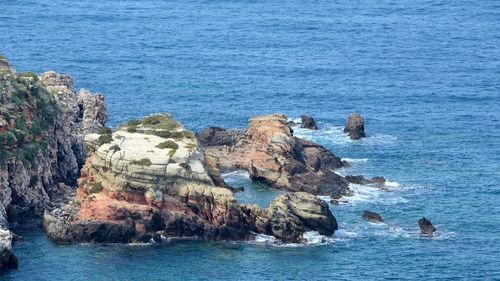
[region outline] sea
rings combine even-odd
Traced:
[[[198,131],[206,127],[245,128],[250,117],[261,114],[284,113],[292,121],[307,113],[317,120],[319,131],[295,129],[295,135],[321,144],[352,165],[337,172],[345,175],[384,176],[391,191],[385,191],[362,185],[352,185],[354,196],[345,198],[341,205],[329,205],[339,224],[339,230],[329,238],[313,232],[306,234],[307,242],[300,244],[281,244],[272,237],[260,235],[252,242],[210,242],[194,239],[170,239],[161,244],[58,245],[50,242],[38,224],[17,226],[13,229],[25,238],[13,247],[19,259],[19,268],[0,275],[2,280],[500,280],[500,0],[467,1],[321,0],[223,0],[201,1],[133,0],[75,1],[49,0],[0,0],[0,52],[18,72],[33,71],[39,74],[51,70],[71,75],[76,85],[104,95],[109,109],[109,126],[114,127],[123,122],[157,112],[169,112],[188,129]],[[246,189],[235,195],[239,201],[266,207],[281,191],[253,183],[243,170],[223,174],[228,182]],[[365,117],[367,138],[353,142],[341,131],[349,112],[357,112]],[[420,236],[417,220],[426,216],[438,230],[433,238]],[[361,219],[364,210],[377,211],[384,219],[384,224],[374,224]]]

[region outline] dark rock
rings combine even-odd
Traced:
[[[366,137],[364,125],[364,118],[359,115],[359,114],[355,113],[351,113],[348,117],[347,121],[344,128],[344,133],[347,133],[352,140],[356,140],[361,138]]]
[[[196,133],[196,137],[200,145],[205,146],[220,146],[225,145],[229,146],[233,145],[244,135],[243,131],[237,130],[228,130],[218,127],[212,127],[205,129],[198,133]]]
[[[362,218],[366,220],[371,222],[380,223],[384,222],[381,216],[378,214],[374,212],[368,211],[364,211],[362,215]]]
[[[294,121],[289,121],[287,122],[288,126],[293,127],[297,125]]]
[[[358,184],[365,184],[369,182],[362,176],[360,175],[347,175],[349,176],[345,176],[345,178],[349,183]]]
[[[370,180],[372,183],[379,184],[383,184],[381,185],[385,184],[386,180],[384,177],[374,177]]]
[[[337,222],[330,210],[327,203],[308,193],[302,192],[287,194],[282,194],[270,204],[267,214],[270,233],[267,233],[285,242],[295,242],[303,240],[302,233],[313,230],[318,231],[320,234],[329,236],[333,234],[338,228]]]
[[[312,117],[305,115],[301,115],[301,128],[304,128],[312,130],[317,130],[318,128],[316,124],[314,119]]]
[[[431,237],[432,237],[436,229],[434,227],[431,222],[431,221],[424,217],[420,219],[419,218],[418,222],[420,229],[422,235],[427,235]]]

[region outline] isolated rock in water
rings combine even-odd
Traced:
[[[314,119],[312,117],[305,115],[301,115],[301,128],[304,128],[312,130],[316,130],[318,129]]]
[[[352,140],[356,140],[361,138],[366,137],[364,125],[364,118],[359,115],[359,114],[355,113],[351,113],[348,117],[347,121],[344,128],[344,133],[347,133]]]
[[[0,229],[0,269],[17,268],[18,264],[18,262],[17,258],[12,252],[12,241],[13,237],[9,231],[5,229]]]
[[[335,218],[330,211],[327,203],[313,195],[303,192],[297,192],[289,194],[283,194],[272,201],[267,212],[269,226],[271,231],[270,234],[283,241],[287,242],[291,242],[303,239],[302,234],[308,231],[318,231],[320,234],[330,236],[339,228]]]
[[[384,222],[381,216],[378,214],[374,212],[368,211],[364,211],[362,215],[362,218],[366,220],[371,222],[380,223]]]
[[[435,229],[430,220],[429,220],[424,217],[420,219],[419,218],[418,223],[420,228],[421,234],[426,235],[428,235],[432,237],[436,229]]]
[[[199,147],[193,133],[186,130],[177,122],[165,114],[150,115],[142,120],[133,120],[122,126],[114,133],[90,134],[86,139],[91,151],[82,170],[75,200],[64,207],[44,214],[44,226],[50,239],[59,242],[115,242],[148,241],[159,236],[172,237],[195,236],[212,240],[234,240],[249,239],[255,232],[269,235],[273,233],[268,225],[277,225],[269,220],[277,216],[267,216],[270,211],[237,203],[230,189],[217,187],[214,183],[216,171],[208,172],[218,165],[212,163],[212,168],[208,168],[207,160]],[[316,201],[303,203],[308,209],[301,207],[290,207],[281,212],[291,212],[286,217],[300,217],[297,228],[293,234],[278,236],[300,242],[300,230],[312,230],[326,233],[329,226],[325,226],[323,216],[334,217]],[[294,206],[295,195],[282,200],[290,206]],[[308,212],[318,212],[316,216],[312,215],[308,216]]]
[[[216,134],[222,135],[232,132],[230,136],[234,137],[229,144],[224,144],[220,141],[207,141],[207,136],[215,135],[212,128],[205,130],[198,135],[199,142],[202,146],[205,153],[219,158],[221,170],[228,170],[243,169],[248,171],[251,178],[277,188],[293,191],[303,191],[315,194],[321,194],[337,197],[350,193],[347,182],[344,178],[336,174],[334,170],[343,166],[341,159],[319,144],[294,137],[293,132],[287,122],[287,116],[276,114],[258,116],[251,118],[248,127],[243,133],[231,131],[224,132],[219,129]]]

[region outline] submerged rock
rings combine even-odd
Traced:
[[[315,121],[312,117],[305,115],[301,115],[301,124],[300,128],[304,128],[312,130],[317,130],[318,128]]]
[[[348,117],[347,121],[344,128],[344,133],[347,133],[352,140],[356,140],[361,138],[366,137],[364,125],[364,118],[359,115],[359,114],[355,113],[351,113]]]
[[[420,229],[422,235],[427,235],[431,237],[433,236],[436,229],[435,228],[432,224],[431,221],[424,217],[420,219],[419,218],[418,222]]]
[[[382,223],[384,222],[381,216],[378,214],[374,212],[368,211],[364,211],[362,215],[362,218],[368,221],[378,223]]]
[[[293,132],[287,122],[287,116],[277,114],[254,117],[250,119],[248,127],[243,133],[239,132],[235,138],[228,144],[223,144],[219,141],[207,141],[206,135],[212,135],[213,129],[209,128],[200,133],[198,137],[205,153],[219,158],[221,169],[226,170],[244,169],[248,171],[251,178],[265,183],[276,188],[292,191],[300,191],[337,197],[350,194],[347,182],[344,178],[336,174],[334,170],[343,166],[341,159],[319,144],[294,137]],[[223,135],[227,134],[219,130],[216,134]],[[232,132],[230,136],[236,136]]]
[[[186,130],[168,115],[161,114],[149,116],[141,120],[134,120],[122,126],[114,133],[107,135],[88,135],[86,139],[91,151],[83,168],[75,200],[61,209],[57,209],[44,215],[44,226],[49,237],[54,241],[67,243],[84,242],[126,242],[153,239],[159,235],[167,237],[199,237],[211,240],[234,240],[249,239],[254,232],[269,235],[274,235],[285,241],[301,241],[302,232],[312,230],[322,233],[333,233],[332,220],[333,216],[324,202],[317,201],[314,196],[305,194],[290,195],[279,199],[266,211],[255,206],[241,205],[236,201],[229,189],[217,187],[214,181],[216,171],[208,172],[218,165],[213,164],[209,168],[205,157],[192,133]],[[285,223],[284,218],[294,218],[294,226],[280,232],[278,231]]]

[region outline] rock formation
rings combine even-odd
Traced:
[[[374,212],[368,211],[364,211],[362,215],[362,218],[368,221],[376,223],[382,223],[384,222],[381,216],[378,214]]]
[[[431,222],[431,221],[424,217],[420,219],[419,218],[418,222],[420,230],[422,235],[427,235],[431,237],[434,235],[435,230],[436,230]]]
[[[68,76],[50,72],[45,73],[39,77],[33,73],[16,73],[5,60],[0,59],[0,137],[0,226],[7,230],[9,222],[15,222],[42,216],[44,209],[53,207],[59,195],[71,191],[61,188],[75,183],[86,157],[84,138],[85,134],[102,128],[107,115],[102,95],[82,91],[78,94],[74,92],[73,80]],[[91,102],[97,100],[102,102]]]
[[[286,116],[277,114],[258,116],[250,119],[248,127],[245,131],[226,130],[219,128],[209,128],[196,135],[206,155],[210,155],[219,159],[221,169],[226,170],[244,169],[248,171],[252,179],[263,182],[274,187],[291,191],[303,191],[318,195],[328,195],[335,197],[350,194],[347,181],[342,177],[336,174],[334,170],[344,165],[340,158],[336,156],[319,144],[294,137],[292,130],[287,122]]]
[[[185,129],[168,115],[161,114],[131,121],[113,133],[87,135],[86,141],[92,150],[81,172],[76,198],[63,208],[44,213],[44,226],[50,239],[60,242],[120,242],[157,240],[161,237],[195,236],[213,240],[249,239],[255,232],[274,236],[283,241],[301,241],[303,232],[314,230],[326,234],[332,234],[336,227],[335,219],[325,203],[310,194],[302,193],[283,195],[274,201],[266,211],[255,206],[240,205],[234,198],[230,190],[216,186],[207,166],[207,161],[193,134]],[[213,130],[209,137],[214,141],[219,141],[215,135],[219,130]]]
[[[17,268],[18,264],[17,258],[12,252],[12,244],[13,236],[10,232],[10,231],[4,229],[0,229],[0,269],[15,268]]]
[[[312,117],[305,115],[301,115],[301,124],[300,128],[304,128],[312,130],[317,130],[318,128],[316,124],[314,119]]]
[[[356,113],[350,113],[348,117],[347,121],[344,128],[344,133],[347,133],[352,140],[356,140],[361,138],[366,137],[364,126],[364,122],[365,122],[363,117]]]

